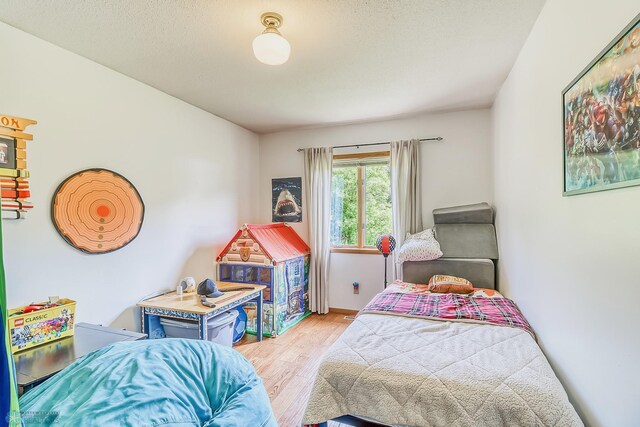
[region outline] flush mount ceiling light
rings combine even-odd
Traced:
[[[253,50],[256,57],[260,62],[270,65],[280,65],[285,63],[289,59],[291,48],[289,42],[282,36],[278,30],[283,21],[282,16],[276,13],[268,12],[261,15],[261,23],[266,27],[263,33],[257,36],[253,42]]]

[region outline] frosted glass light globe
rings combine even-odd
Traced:
[[[291,48],[289,42],[280,35],[274,32],[264,32],[256,37],[253,41],[253,50],[256,57],[262,63],[269,65],[280,65],[285,63],[289,59]]]

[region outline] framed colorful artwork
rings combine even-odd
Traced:
[[[563,195],[572,195],[631,186],[640,185],[640,14],[565,88],[562,94],[563,102],[564,137],[563,145],[564,167],[564,178]]]
[[[122,248],[135,239],[140,231],[144,216],[145,207],[140,195],[131,182],[118,173],[105,169],[87,169],[71,175],[60,184],[53,196],[51,212],[53,223],[58,232],[65,241],[74,247],[86,253],[97,254],[114,251]]]
[[[272,222],[302,222],[302,184],[301,177],[293,177],[291,178],[284,178],[272,179]]]
[[[16,143],[15,139],[10,139],[0,138],[0,168],[9,169],[16,169]]]

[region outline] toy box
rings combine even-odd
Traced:
[[[65,337],[74,335],[74,326],[76,302],[69,299],[60,299],[55,306],[25,313],[27,306],[13,309],[8,311],[8,327],[11,339],[11,351],[15,353],[22,350],[44,344]],[[33,304],[30,306],[46,305],[46,303]]]

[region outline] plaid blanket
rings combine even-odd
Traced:
[[[529,332],[535,340],[535,335],[530,325],[513,301],[506,298],[489,298],[450,293],[444,294],[426,293],[398,292],[389,289],[377,295],[360,313],[377,313],[394,314],[403,316],[452,321],[467,321],[519,328]]]

